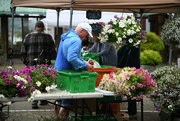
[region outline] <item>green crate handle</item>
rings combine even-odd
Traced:
[[[79,77],[84,78],[89,78],[89,74],[88,76],[83,75],[82,77],[82,75]]]

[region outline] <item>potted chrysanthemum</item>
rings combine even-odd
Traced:
[[[104,74],[103,78],[102,78],[98,88],[102,90],[104,90],[114,92],[115,95],[120,95],[123,97],[128,97],[134,99],[138,99],[136,100],[142,99],[143,95],[145,95],[147,96],[152,93],[157,89],[157,87],[156,83],[151,75],[148,71],[141,68],[139,69],[127,67],[125,67],[116,72],[112,72],[109,74]]]
[[[140,22],[137,21],[134,16],[119,17],[116,15],[114,16],[115,20],[111,20],[109,23],[105,24],[102,25],[102,30],[99,36],[97,37],[99,38],[101,43],[108,42],[112,43],[116,43],[116,45],[123,46],[121,45],[127,44],[127,42],[132,46],[138,47],[140,43],[145,42],[146,33],[143,31],[142,31]]]

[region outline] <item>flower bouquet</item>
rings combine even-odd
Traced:
[[[8,71],[1,71],[0,74],[1,78],[0,76],[0,93],[1,97],[14,97],[18,96],[19,97],[23,97],[25,96],[30,97],[32,92],[36,89],[32,86],[32,78],[28,75],[20,72]]]
[[[172,66],[163,66],[158,68],[154,71],[151,73],[153,74],[158,86],[158,89],[153,93],[152,93],[150,97],[153,102],[154,102],[155,108],[159,111],[163,111],[169,114],[173,117],[180,117],[179,113],[180,111],[180,68]]]
[[[119,17],[116,15],[114,16],[115,20],[112,20],[108,23],[103,25],[104,24],[100,24],[102,25],[102,30],[100,35],[97,37],[99,38],[101,43],[107,42],[114,43],[115,43],[121,46],[128,43],[132,46],[138,47],[138,46],[141,42],[145,42],[145,39],[146,33],[141,30],[141,24],[137,21],[135,20],[134,16],[120,17]]]
[[[143,68],[137,69],[135,68],[125,67],[116,72],[112,72],[109,74],[104,74],[103,78],[102,78],[98,88],[102,90],[104,90],[114,92],[115,95],[120,95],[123,97],[127,96],[130,98],[140,100],[138,99],[142,99],[143,95],[147,95],[152,93],[157,89],[157,85],[150,73],[146,70],[141,69]]]

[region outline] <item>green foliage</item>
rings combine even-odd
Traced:
[[[13,45],[14,52],[15,51],[19,53],[21,49],[22,43],[23,42],[18,41],[20,42],[15,42],[17,43]]]
[[[4,53],[2,49],[0,49],[0,55],[1,57]]]
[[[164,45],[163,41],[161,40],[159,36],[155,35],[157,34],[153,32],[150,32],[146,34],[146,42],[141,44],[141,51],[148,50],[160,51],[164,49],[165,48]]]
[[[160,34],[161,36],[161,38],[165,43],[166,44],[174,48],[175,49],[180,49],[180,10],[173,16],[174,15],[170,15],[168,19],[167,19],[162,27],[162,30]]]
[[[140,56],[141,64],[144,65],[157,65],[161,63],[162,63],[162,57],[159,53],[158,51],[150,50],[143,50],[145,51],[141,52]]]

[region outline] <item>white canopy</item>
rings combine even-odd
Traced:
[[[102,12],[101,19],[97,20],[87,19],[86,16],[86,11],[81,11],[75,10],[73,11],[72,26],[74,27],[78,25],[76,24],[83,22],[87,22],[91,24],[93,23],[100,22],[104,22],[106,23],[109,22],[112,18],[113,20],[115,15],[122,16],[132,15],[132,13],[128,13],[114,12]],[[55,10],[47,10],[46,14],[46,18],[45,18],[41,20],[45,23],[46,27],[49,26],[57,26],[57,11]],[[70,23],[70,10],[62,10],[64,11],[60,11],[59,18],[59,26],[62,27],[69,27]]]

